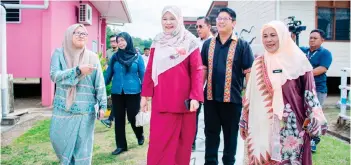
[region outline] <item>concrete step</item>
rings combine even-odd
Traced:
[[[27,114],[28,113],[28,109],[24,109],[20,110],[16,110],[12,113],[8,114],[7,117],[20,116],[24,114]]]
[[[3,117],[1,121],[1,125],[7,126],[11,126],[14,125],[20,121],[20,117],[18,116],[5,116],[7,117]]]

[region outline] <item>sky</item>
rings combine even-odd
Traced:
[[[206,15],[207,11],[208,11],[211,4],[212,0],[125,0],[130,13],[132,19],[132,23],[125,24],[124,26],[116,26],[116,28],[122,31],[128,32],[130,35],[144,39],[148,39],[149,38],[153,39],[156,35],[162,31],[161,22],[161,14],[164,6],[171,5],[175,5],[179,7],[182,11],[183,17],[197,17]]]

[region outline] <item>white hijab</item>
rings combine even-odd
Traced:
[[[155,50],[153,58],[152,73],[152,78],[154,82],[155,87],[158,83],[158,76],[164,72],[170,69],[184,61],[198,46],[197,40],[195,36],[187,30],[185,29],[182,16],[181,11],[178,7],[174,6],[166,6],[162,12],[162,16],[167,12],[169,12],[175,16],[177,22],[177,26],[175,30],[170,34],[165,32],[159,33],[155,38],[153,42],[151,47],[156,49]]]
[[[264,57],[268,75],[272,85],[274,91],[273,100],[273,106],[274,112],[281,120],[283,115],[284,106],[282,90],[282,86],[289,80],[297,79],[298,77],[303,75],[307,72],[312,71],[313,69],[305,54],[301,50],[295,43],[291,38],[290,33],[288,29],[284,23],[280,21],[271,21],[263,26],[261,33],[262,36],[264,29],[271,27],[275,29],[277,33],[279,40],[279,48],[276,52],[272,54],[265,50]],[[273,74],[273,70],[281,69],[283,74]]]
[[[245,104],[250,111],[248,115],[248,128],[249,134],[247,143],[250,145],[249,150],[253,149],[250,154],[254,158],[260,161],[271,159],[277,161],[281,161],[282,156],[281,155],[280,123],[282,119],[284,110],[284,103],[282,87],[287,81],[296,79],[313,69],[305,55],[290,37],[288,29],[283,22],[277,21],[272,21],[264,25],[261,31],[262,36],[264,29],[271,27],[276,30],[279,40],[279,49],[272,54],[265,50],[263,62],[259,59],[254,62],[246,90],[244,100]],[[264,64],[273,90],[268,89],[264,81],[265,77],[263,77],[263,71],[262,70]],[[278,69],[283,71],[280,74],[273,73],[273,71]],[[273,94],[272,99],[268,93]]]

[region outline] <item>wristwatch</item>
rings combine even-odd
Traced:
[[[81,74],[81,72],[78,65],[76,68],[76,72],[79,77]]]

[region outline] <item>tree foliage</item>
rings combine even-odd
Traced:
[[[142,39],[137,37],[132,37],[134,46],[135,47],[141,48],[140,49],[143,53],[143,49],[146,47],[150,48],[151,44],[152,44],[152,40],[151,39],[145,40]]]
[[[108,26],[106,28],[106,49],[110,49],[111,48],[110,45],[110,36],[115,34],[115,32],[113,32],[111,28]]]
[[[138,37],[133,37],[132,35],[132,39],[133,41],[134,47],[138,47],[143,53],[143,49],[146,47],[150,48],[150,47],[152,43],[152,39],[148,38],[150,39],[144,40]],[[111,48],[110,45],[110,36],[116,34],[117,34],[121,31],[117,30],[115,33],[109,26],[107,26],[106,33],[106,49],[110,49]]]

